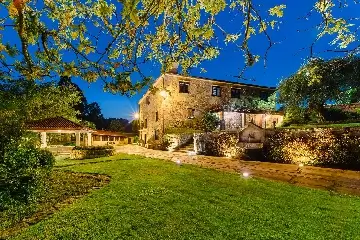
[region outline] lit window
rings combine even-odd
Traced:
[[[189,108],[188,109],[188,118],[191,119],[195,118],[195,109]]]
[[[231,91],[231,98],[240,98],[241,94],[241,89],[232,88]]]
[[[189,93],[189,83],[187,82],[179,82],[179,93]]]
[[[215,96],[220,97],[221,95],[221,87],[219,86],[212,86],[212,96]]]

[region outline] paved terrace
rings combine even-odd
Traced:
[[[349,194],[360,195],[360,172],[307,166],[299,168],[297,165],[285,164],[281,164],[262,162],[246,161],[221,157],[215,157],[199,155],[191,156],[182,152],[171,152],[147,149],[136,145],[126,145],[117,147],[115,151],[130,154],[141,155],[146,157],[155,158],[173,161],[175,162],[179,160],[183,163],[188,164],[192,164],[207,168],[212,168],[229,172],[240,173],[247,172],[256,177],[286,182],[291,184],[313,188],[317,188],[336,192]]]

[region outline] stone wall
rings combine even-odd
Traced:
[[[193,134],[167,134],[166,137],[170,143],[169,147],[168,148],[169,151],[172,151],[188,143],[192,140],[193,136]]]
[[[271,131],[266,133],[266,140],[264,144],[264,151],[267,161],[281,163],[291,163],[318,166],[339,168],[356,170],[360,170],[360,128],[345,129],[317,128],[319,129],[291,129]]]
[[[228,103],[231,98],[231,88],[234,87],[241,89],[241,94],[245,94],[254,96],[259,95],[263,92],[267,92],[271,93],[275,90],[264,88],[248,86],[239,84],[207,80],[198,78],[184,77],[179,75],[169,74],[165,74],[157,80],[152,91],[148,91],[139,102],[140,113],[141,131],[140,139],[144,140],[146,134],[146,141],[154,140],[155,130],[160,135],[159,142],[162,139],[163,131],[169,128],[178,127],[181,123],[189,118],[189,114],[194,108],[194,117],[200,116],[211,109],[219,108]],[[189,82],[189,93],[179,93],[179,81]],[[212,96],[212,86],[221,86],[221,97]],[[165,97],[160,94],[164,88],[168,94]],[[147,120],[147,126],[145,129],[145,120]],[[156,122],[156,115],[159,117]]]

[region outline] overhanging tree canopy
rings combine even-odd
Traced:
[[[295,109],[304,109],[315,112],[319,116],[319,120],[323,120],[323,115],[326,102],[327,103],[343,103],[349,101],[348,99],[355,101],[360,101],[360,98],[356,99],[356,95],[349,96],[347,95],[359,89],[360,77],[360,58],[356,57],[346,58],[334,59],[326,61],[321,59],[314,59],[301,68],[300,68],[298,72],[281,82],[279,89],[279,103],[284,104],[285,108],[294,110]]]
[[[128,94],[133,93],[149,83],[150,79],[142,71],[142,65],[149,61],[162,64],[164,70],[168,69],[172,62],[180,63],[184,71],[198,65],[201,61],[216,58],[223,43],[234,43],[243,53],[247,67],[252,65],[261,58],[250,50],[249,42],[254,35],[263,34],[268,42],[268,47],[262,57],[266,60],[267,52],[275,43],[270,39],[274,29],[281,28],[280,19],[284,14],[287,5],[278,5],[265,7],[265,11],[258,6],[270,4],[259,0],[131,0],[89,0],[85,1],[75,0],[40,1],[22,0],[0,0],[0,9],[3,14],[0,18],[0,71],[1,77],[15,78],[24,77],[32,80],[61,75],[78,76],[90,82],[100,79],[104,81],[106,90]],[[346,18],[340,15],[357,1],[314,0],[310,11],[303,14],[306,18],[316,15],[320,16],[317,37],[309,48],[309,55],[313,56],[315,43],[324,36],[330,36],[329,41],[338,47],[337,51],[355,54],[359,52],[356,18]],[[218,21],[218,15],[223,12],[238,16],[237,21],[239,28],[234,32],[227,32]],[[137,82],[131,81],[130,76],[136,72],[142,79]],[[11,41],[5,40],[5,36],[12,36]],[[334,11],[339,8],[344,11]]]

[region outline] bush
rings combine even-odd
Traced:
[[[115,154],[115,151],[113,146],[77,146],[73,148],[73,149],[70,156],[71,159],[90,159],[94,158],[111,156]]]
[[[264,147],[264,152],[267,160],[272,162],[285,163],[302,163],[308,165],[338,168],[356,170],[360,170],[360,138],[359,133],[355,132],[339,131],[332,131],[328,129],[324,129],[320,131],[279,131],[268,138]]]
[[[242,149],[237,146],[238,142],[239,142],[239,138],[237,133],[232,133],[222,132],[220,133],[214,133],[200,134],[195,137],[198,151],[202,154],[210,156],[217,156],[238,157],[243,153]]]

